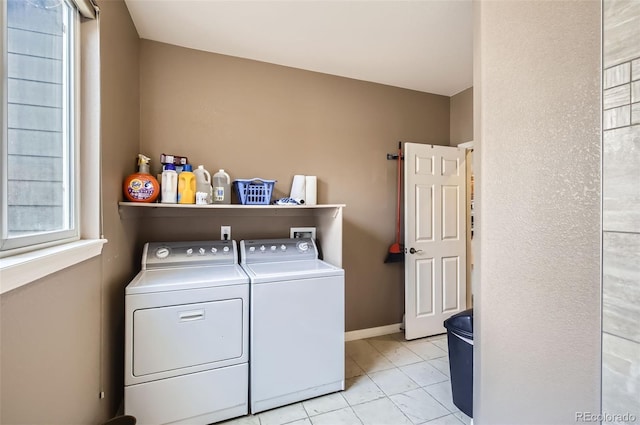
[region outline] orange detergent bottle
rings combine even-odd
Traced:
[[[124,180],[124,193],[126,200],[134,202],[143,202],[150,203],[156,200],[160,192],[160,186],[156,178],[151,175],[149,171],[149,163],[150,159],[144,155],[140,154],[138,156],[138,163],[139,169],[138,173],[131,174]]]

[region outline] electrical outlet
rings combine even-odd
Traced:
[[[221,226],[220,231],[221,229],[221,237],[220,235],[221,240],[231,240],[231,226]]]

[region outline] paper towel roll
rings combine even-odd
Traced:
[[[300,199],[305,200],[305,175],[295,175],[293,181],[289,198]]]
[[[317,205],[317,176],[305,176],[305,203],[308,205]]]

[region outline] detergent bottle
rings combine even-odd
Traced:
[[[193,172],[196,178],[196,204],[212,204],[212,195],[211,176],[209,172],[205,169],[203,165],[199,165],[197,169]]]
[[[161,203],[177,203],[177,195],[178,175],[175,169],[175,165],[170,163],[165,165],[164,170],[162,173],[161,194]]]
[[[185,164],[182,172],[178,176],[178,192],[177,199],[179,204],[195,204],[196,182],[195,176],[192,170],[192,164]]]
[[[138,154],[138,165],[139,169],[137,173],[132,174],[127,177],[124,182],[124,192],[125,198],[129,201],[150,203],[155,201],[160,193],[160,185],[155,177],[150,174],[149,167],[150,158],[142,154]]]
[[[221,169],[213,175],[213,204],[231,204],[230,180],[230,176],[222,169]]]

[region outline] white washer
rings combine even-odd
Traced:
[[[248,414],[248,370],[249,280],[239,265],[235,241],[200,241],[188,242],[147,243],[144,248],[141,271],[125,289],[125,413],[136,417],[139,424],[206,424]]]
[[[318,251],[313,239],[241,240],[241,264],[251,279],[250,394],[250,406],[252,414],[258,412],[344,389],[344,270],[318,259]]]

